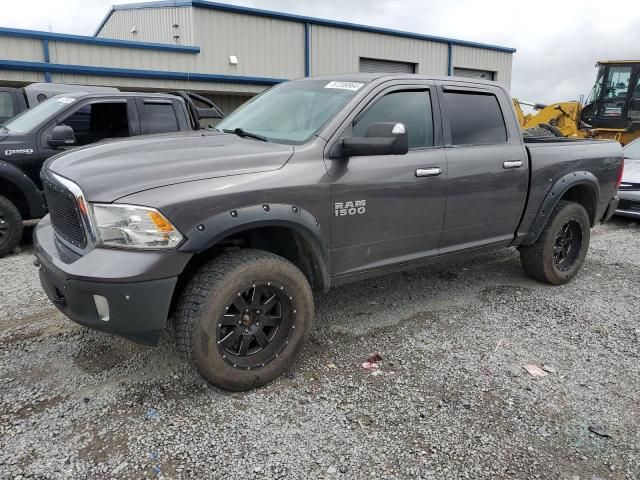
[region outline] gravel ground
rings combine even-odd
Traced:
[[[640,479],[640,226],[620,219],[593,231],[592,246],[585,267],[575,281],[564,287],[550,287],[525,278],[513,249],[484,255],[467,262],[421,269],[346,286],[317,298],[317,320],[310,341],[294,368],[285,376],[262,389],[240,394],[225,393],[208,384],[179,357],[169,333],[158,348],[149,348],[77,326],[58,313],[41,291],[28,245],[23,252],[0,260],[0,479],[45,478],[78,479],[113,478],[265,478],[588,479]],[[383,357],[379,375],[364,371],[359,365],[375,351]],[[549,375],[535,379],[522,368],[527,363],[545,367]]]

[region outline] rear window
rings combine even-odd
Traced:
[[[507,139],[506,125],[497,98],[491,94],[483,94],[467,92],[444,92],[444,106],[448,115],[451,135],[451,144],[456,145],[485,144],[505,143]]]
[[[174,132],[179,130],[176,115],[172,104],[156,103],[144,103],[143,108],[143,120],[141,126],[142,134],[148,134]]]

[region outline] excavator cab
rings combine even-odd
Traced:
[[[640,61],[603,61],[595,65],[599,68],[596,82],[580,115],[580,120],[586,128],[601,129],[622,132],[632,132],[640,130]]]

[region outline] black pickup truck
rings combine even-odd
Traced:
[[[91,86],[50,83],[33,83],[23,87],[0,87],[0,124],[5,122],[27,109],[35,106],[53,96],[64,93],[87,92],[116,92],[119,90],[113,87]]]
[[[93,87],[94,91],[71,92],[55,96],[14,117],[0,126],[0,257],[9,252],[17,245],[22,237],[23,220],[37,219],[47,214],[40,179],[40,169],[45,160],[63,150],[67,150],[109,139],[158,133],[190,131],[200,129],[201,123],[224,117],[223,113],[209,100],[191,92],[173,92],[165,94],[132,93],[120,92],[116,89]]]
[[[48,161],[41,173],[51,213],[35,229],[34,244],[42,285],[53,303],[75,322],[153,345],[170,317],[176,320],[178,343],[206,379],[227,390],[245,390],[271,381],[288,368],[308,336],[314,314],[313,290],[322,291],[353,280],[506,247],[518,247],[524,271],[534,279],[553,284],[565,284],[577,274],[587,255],[591,228],[614,214],[624,155],[618,142],[558,139],[523,140],[508,92],[496,83],[468,79],[365,74],[308,78],[281,84],[258,96],[223,120],[215,131],[159,136],[113,142],[56,156]]]

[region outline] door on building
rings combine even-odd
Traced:
[[[362,73],[386,73],[401,74],[405,73],[412,74],[416,72],[416,64],[414,63],[365,58],[361,57],[359,60],[359,71]]]
[[[461,68],[455,67],[453,70],[453,75],[458,77],[471,78],[477,78],[487,80],[496,80],[496,72],[492,71],[466,68]]]

